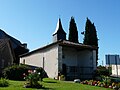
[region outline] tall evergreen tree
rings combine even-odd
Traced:
[[[90,45],[98,47],[98,41],[96,27],[95,29],[94,23],[90,23],[92,22],[87,18],[85,29],[84,39],[83,43],[87,45]],[[97,48],[96,55],[96,66],[98,63],[98,50]]]
[[[78,39],[78,33],[76,24],[73,16],[72,16],[70,21],[69,30],[69,36],[68,40],[72,42],[78,43],[79,42]]]

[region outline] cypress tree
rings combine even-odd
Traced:
[[[90,45],[98,47],[98,41],[96,27],[95,29],[94,23],[90,23],[92,22],[87,18],[85,29],[84,39],[83,43],[87,45]],[[96,66],[98,63],[98,48],[96,51]]]
[[[72,16],[70,21],[69,30],[69,35],[68,40],[72,42],[78,43],[79,42],[78,39],[78,33],[76,24],[73,16]]]

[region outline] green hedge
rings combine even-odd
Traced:
[[[3,70],[3,76],[8,79],[13,80],[24,80],[24,75],[22,74],[26,73],[27,74],[29,69],[32,69],[30,67],[23,65],[14,65],[9,67],[8,67]]]

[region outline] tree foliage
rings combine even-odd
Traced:
[[[84,39],[83,43],[87,45],[90,45],[98,47],[98,42],[97,33],[94,23],[90,23],[92,22],[87,18],[85,29]],[[96,63],[97,65],[98,57],[98,48],[96,51]]]
[[[87,45],[91,45],[98,46],[98,41],[95,25],[94,27],[94,23],[90,23],[92,22],[87,18],[85,29],[85,33],[84,42],[83,43]]]
[[[69,41],[77,43],[79,42],[78,39],[78,34],[77,27],[75,22],[74,17],[71,17],[69,28],[69,39],[68,37]]]
[[[1,78],[0,81],[0,87],[8,87],[9,85],[9,81],[7,79],[3,78]]]
[[[110,76],[112,74],[111,67],[105,68],[107,67],[102,66],[98,66],[96,72],[95,70],[96,73],[95,74],[99,76],[103,75],[106,76]]]
[[[24,80],[23,72],[24,73],[28,73],[28,70],[31,69],[31,68],[25,65],[12,65],[14,66],[7,67],[3,70],[3,74],[5,78],[12,80]]]

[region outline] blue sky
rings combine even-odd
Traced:
[[[70,17],[74,15],[77,26],[79,35],[79,40],[81,44],[83,40],[83,35],[82,37],[81,32],[85,30],[85,24],[87,16],[94,23],[96,27],[99,40],[99,64],[103,64],[101,62],[105,60],[105,54],[120,54],[120,38],[119,40],[120,32],[120,0],[0,0],[0,28],[10,35],[21,41],[23,43],[27,43],[30,50],[33,50],[42,46],[48,44],[52,42],[52,34],[54,31],[56,27],[57,21],[60,16],[64,30],[67,32],[67,38],[68,36],[69,25]]]

